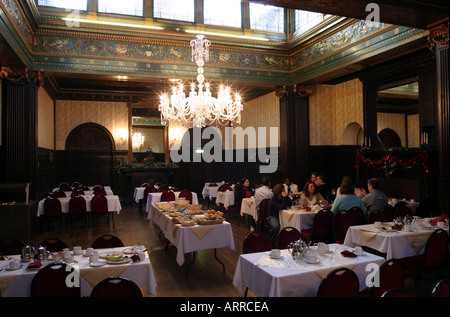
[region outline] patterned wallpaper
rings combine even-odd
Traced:
[[[39,88],[38,93],[38,147],[54,150],[55,148],[55,135],[54,106],[54,102],[45,90],[44,88]]]
[[[79,125],[84,123],[93,122],[101,125],[108,129],[115,139],[116,145],[116,150],[128,150],[128,145],[126,141],[120,141],[117,135],[118,129],[123,128],[128,129],[128,108],[126,102],[108,102],[84,101],[56,100],[55,118],[56,140],[56,150],[64,150],[67,137],[72,130]]]
[[[348,124],[354,122],[359,124],[362,128],[364,127],[363,108],[363,85],[357,78],[337,85],[317,85],[315,91],[310,97],[309,102],[310,136],[310,145],[341,145],[344,131]]]

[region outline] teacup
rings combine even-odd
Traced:
[[[364,253],[363,249],[360,247],[355,247],[355,249],[354,253],[357,255],[363,255]]]
[[[80,246],[74,246],[73,249],[74,255],[81,255],[82,253],[82,247]]]
[[[445,227],[445,223],[443,222],[439,222],[438,221],[437,226],[441,228]]]
[[[381,222],[379,221],[375,221],[374,224],[375,227],[377,228],[381,228]]]
[[[317,262],[318,258],[318,252],[317,252],[313,250],[310,250],[304,253],[304,255],[305,261],[308,262],[314,263]]]
[[[90,255],[89,258],[89,262],[92,263],[97,262],[99,259],[99,255],[97,251],[93,251]]]
[[[94,249],[90,247],[88,248],[87,248],[85,252],[85,256],[89,256],[93,253]]]
[[[20,266],[20,261],[16,259],[12,260],[9,263],[9,268],[14,270],[19,268]]]
[[[321,255],[322,255],[329,251],[329,246],[326,244],[322,242],[318,242],[320,243],[316,243],[318,253]]]
[[[272,249],[270,254],[271,256],[272,257],[279,258],[281,254],[280,250],[278,249]]]
[[[59,253],[54,253],[52,257],[53,257],[53,261],[56,263],[58,263],[62,261],[62,255]]]
[[[142,251],[138,253],[138,254],[140,261],[144,261],[146,257],[145,252]]]
[[[409,224],[405,224],[403,230],[407,232],[411,231],[411,225]]]

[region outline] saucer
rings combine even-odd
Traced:
[[[305,262],[309,264],[316,264],[320,263],[320,259],[318,259],[315,261],[310,261],[306,259],[304,259]]]
[[[284,257],[281,255],[277,257],[278,256],[274,256],[270,254],[269,253],[269,257],[272,259],[280,259]]]
[[[102,260],[98,261],[90,263],[90,266],[93,267],[100,267],[106,265],[106,261],[105,261]]]

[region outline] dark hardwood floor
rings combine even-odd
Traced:
[[[72,223],[72,228],[60,230],[57,223],[51,223],[50,228],[33,239],[32,245],[37,246],[40,242],[49,237],[57,237],[63,240],[71,247],[79,245],[84,249],[90,246],[95,239],[104,234],[112,234],[117,236],[127,245],[145,245],[149,249],[148,253],[154,270],[157,283],[157,297],[220,297],[227,298],[244,296],[235,289],[232,283],[236,266],[239,256],[242,252],[242,246],[245,236],[250,232],[245,222],[235,217],[228,219],[232,226],[235,243],[235,251],[228,248],[217,249],[217,256],[225,264],[225,274],[223,274],[221,265],[214,257],[214,250],[206,250],[198,251],[194,263],[192,254],[185,254],[185,263],[180,267],[176,261],[176,248],[170,245],[166,254],[165,248],[167,240],[159,236],[160,229],[153,225],[149,225],[144,207],[140,213],[137,205],[123,205],[120,214],[114,216],[115,224],[115,229],[107,227],[105,219],[97,219],[92,227],[84,227],[82,220]],[[433,287],[442,275],[449,277],[447,272],[441,273],[431,272],[423,275],[418,288],[415,287],[412,276],[407,276],[405,283],[405,290],[413,296],[430,296]],[[248,296],[252,297],[256,296],[250,290]],[[186,270],[189,266],[188,276],[186,279]]]

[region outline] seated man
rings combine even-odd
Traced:
[[[364,196],[362,200],[367,210],[368,216],[373,211],[378,210],[382,211],[388,203],[388,198],[384,193],[379,190],[379,182],[377,178],[368,179],[367,186],[369,193]]]
[[[332,193],[331,187],[325,182],[325,176],[323,175],[317,175],[315,183],[317,187],[315,191],[321,194],[325,200],[330,201],[331,201],[331,197]]]
[[[292,205],[292,201],[285,191],[283,184],[276,184],[273,189],[273,197],[270,202],[268,209],[268,222],[270,226],[269,238],[270,238],[272,244],[272,248],[276,248],[276,242],[277,236],[280,230],[279,211],[286,209]]]
[[[283,185],[286,192],[289,196],[292,193],[297,193],[298,191],[298,186],[295,184],[291,182],[290,178],[286,177]]]

